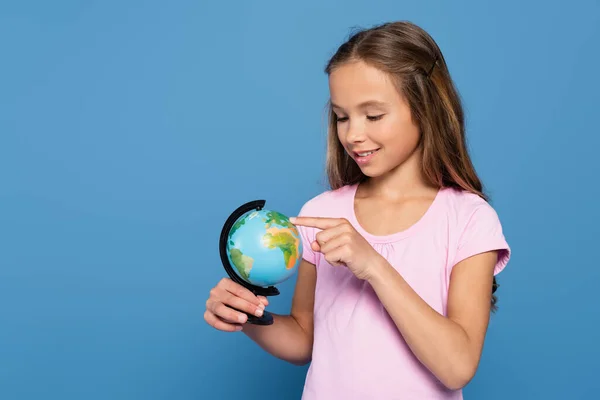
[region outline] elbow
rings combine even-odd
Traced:
[[[312,342],[312,338],[306,338],[311,340],[308,340],[303,343],[297,343],[295,349],[294,353],[286,360],[294,366],[304,366],[308,364],[312,361],[312,353],[313,347]]]
[[[297,352],[299,353],[278,354],[274,354],[277,358],[290,364],[296,366],[300,366],[298,367],[304,366],[308,364],[312,361],[312,355],[310,354],[303,353]]]
[[[306,346],[305,346],[304,350],[297,353],[296,354],[292,359],[288,360],[292,365],[299,366],[304,366],[308,364],[312,361],[312,341]],[[299,348],[295,348],[298,349],[299,351]]]
[[[299,351],[292,357],[287,359],[288,362],[295,366],[300,366],[298,367],[304,366],[308,364],[312,361],[312,343],[311,346],[307,346],[303,351]],[[297,350],[300,350],[300,348],[296,347]]]
[[[470,379],[466,379],[461,377],[455,377],[457,378],[453,378],[447,379],[443,382],[444,386],[450,390],[454,390],[453,391],[462,389],[469,383]]]
[[[307,358],[297,359],[289,361],[293,364],[293,365],[301,367],[302,366],[308,365],[311,361],[311,358],[309,357]]]
[[[464,388],[473,378],[475,374],[477,367],[475,364],[470,363],[464,365],[456,366],[447,374],[441,380],[442,384],[451,390],[460,390]]]

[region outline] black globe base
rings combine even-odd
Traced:
[[[254,315],[246,314],[248,316],[247,323],[253,324],[256,325],[272,325],[274,321],[273,316],[270,312],[266,311],[265,310],[263,314],[260,318]]]
[[[263,315],[260,317],[242,311],[235,309],[247,315],[247,321],[246,323],[258,325],[271,325],[274,321],[273,317],[271,313],[265,310],[263,311]],[[272,286],[265,288],[254,286],[247,283],[243,281],[237,283],[239,283],[251,291],[256,295],[269,296],[274,296],[280,293],[278,289]],[[263,290],[256,290],[261,289]]]
[[[246,203],[239,207],[229,216],[224,225],[220,234],[219,247],[221,261],[229,277],[235,282],[245,287],[257,296],[275,296],[280,294],[279,290],[273,286],[264,287],[251,284],[241,279],[233,269],[229,261],[227,254],[227,243],[229,232],[236,221],[245,213],[252,210],[261,210],[265,204],[265,200],[256,200]],[[261,318],[251,314],[245,313],[248,316],[247,323],[258,325],[270,325],[274,322],[272,314],[265,310]]]

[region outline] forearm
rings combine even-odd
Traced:
[[[416,293],[396,270],[386,262],[381,261],[368,280],[410,348],[418,359],[447,387],[456,389],[465,385],[472,377],[477,366],[477,357],[475,357],[467,334],[459,324],[440,314],[432,308]]]
[[[296,365],[304,365],[310,361],[312,354],[312,332],[306,331],[294,317],[290,315],[284,315],[272,314],[274,318],[274,324],[265,326],[246,324],[243,327],[243,332],[263,349],[272,355],[276,357]]]

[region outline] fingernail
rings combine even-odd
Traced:
[[[296,218],[294,217],[290,217],[288,218],[291,223],[295,223],[296,222]]]
[[[261,301],[258,306],[260,309],[264,310],[265,308],[265,303],[264,305]]]
[[[242,323],[246,322],[246,318],[248,318],[244,315],[240,315],[238,318],[238,320]]]
[[[243,328],[243,326],[238,326],[234,329],[237,331],[241,331]]]
[[[261,317],[263,314],[263,309],[259,308],[258,308],[255,313],[255,314],[257,317]]]

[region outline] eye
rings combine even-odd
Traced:
[[[336,115],[336,122],[340,123],[342,122],[346,122],[348,119],[348,117],[337,117]]]
[[[370,121],[376,121],[381,119],[384,115],[385,114],[380,114],[382,115],[372,116],[367,116],[367,119]]]

